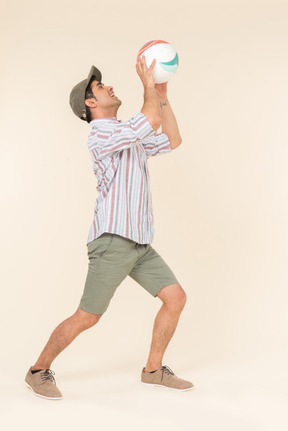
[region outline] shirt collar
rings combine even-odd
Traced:
[[[116,119],[118,118],[114,117],[107,117],[103,118],[98,118],[91,121],[90,124],[92,128],[96,126],[101,122],[105,122],[114,123],[120,122],[121,121]]]

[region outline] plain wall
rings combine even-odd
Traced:
[[[178,51],[180,63],[176,76],[168,83],[169,98],[177,118],[183,141],[182,146],[169,154],[149,160],[156,233],[153,245],[171,267],[188,295],[188,301],[173,339],[167,351],[167,362],[193,373],[193,369],[218,363],[265,364],[264,368],[287,378],[284,365],[287,358],[287,242],[288,238],[287,107],[288,94],[287,25],[288,3],[283,1],[222,1],[134,2],[127,0],[102,4],[88,0],[84,3],[65,1],[18,0],[1,3],[1,80],[0,84],[1,142],[0,174],[1,190],[1,288],[2,366],[18,368],[22,373],[35,361],[55,326],[74,312],[79,303],[89,266],[85,247],[98,190],[86,141],[91,127],[75,117],[68,103],[71,88],[87,76],[92,63],[102,71],[104,83],[113,85],[115,93],[123,102],[117,118],[125,120],[142,108],[143,88],[134,68],[137,51],[148,41],[158,39],[168,40]],[[94,332],[83,333],[55,362],[55,368],[81,369],[87,362],[99,370],[116,355],[119,368],[144,366],[147,357],[154,316],[160,305],[132,280],[128,278],[119,288],[107,312]]]

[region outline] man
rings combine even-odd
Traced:
[[[112,87],[103,85],[101,72],[93,65],[88,77],[73,88],[70,97],[70,104],[74,113],[80,118],[90,123],[92,130],[88,140],[88,146],[93,162],[93,168],[98,181],[97,189],[99,194],[95,204],[94,219],[90,228],[87,245],[89,261],[89,267],[83,295],[78,308],[74,314],[59,325],[54,331],[37,361],[28,371],[25,381],[34,394],[47,399],[61,399],[62,395],[56,385],[53,372],[50,368],[52,362],[61,351],[68,346],[77,335],[96,324],[107,309],[110,301],[121,282],[129,275],[155,297],[159,297],[163,304],[155,319],[151,347],[146,366],[142,369],[141,382],[151,385],[158,385],[179,390],[192,390],[193,384],[177,377],[168,366],[162,366],[162,359],[167,346],[174,333],[182,310],[186,301],[186,295],[172,271],[151,246],[154,234],[152,205],[147,162],[148,157],[164,154],[178,147],[182,143],[176,120],[167,97],[167,83],[155,85],[152,73],[156,61],[148,68],[144,57],[137,60],[136,69],[144,88],[144,103],[142,109],[127,122],[119,122],[116,117],[121,102],[115,94]],[[162,133],[156,132],[162,123]]]

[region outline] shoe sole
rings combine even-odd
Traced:
[[[25,381],[25,385],[33,392],[33,394],[39,397],[50,400],[60,400],[64,397],[49,397],[41,395],[35,392],[31,386]]]
[[[164,385],[158,384],[149,383],[141,382],[144,385],[157,387],[161,387],[167,389],[176,391],[180,392],[178,391],[189,391],[195,389],[195,386],[189,387],[191,388],[182,389],[172,388]]]

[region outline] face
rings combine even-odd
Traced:
[[[122,101],[118,99],[113,90],[113,86],[106,86],[102,83],[97,81],[93,81],[91,86],[92,90],[97,102],[97,105],[101,108],[106,110],[109,109],[117,108],[121,105]]]

